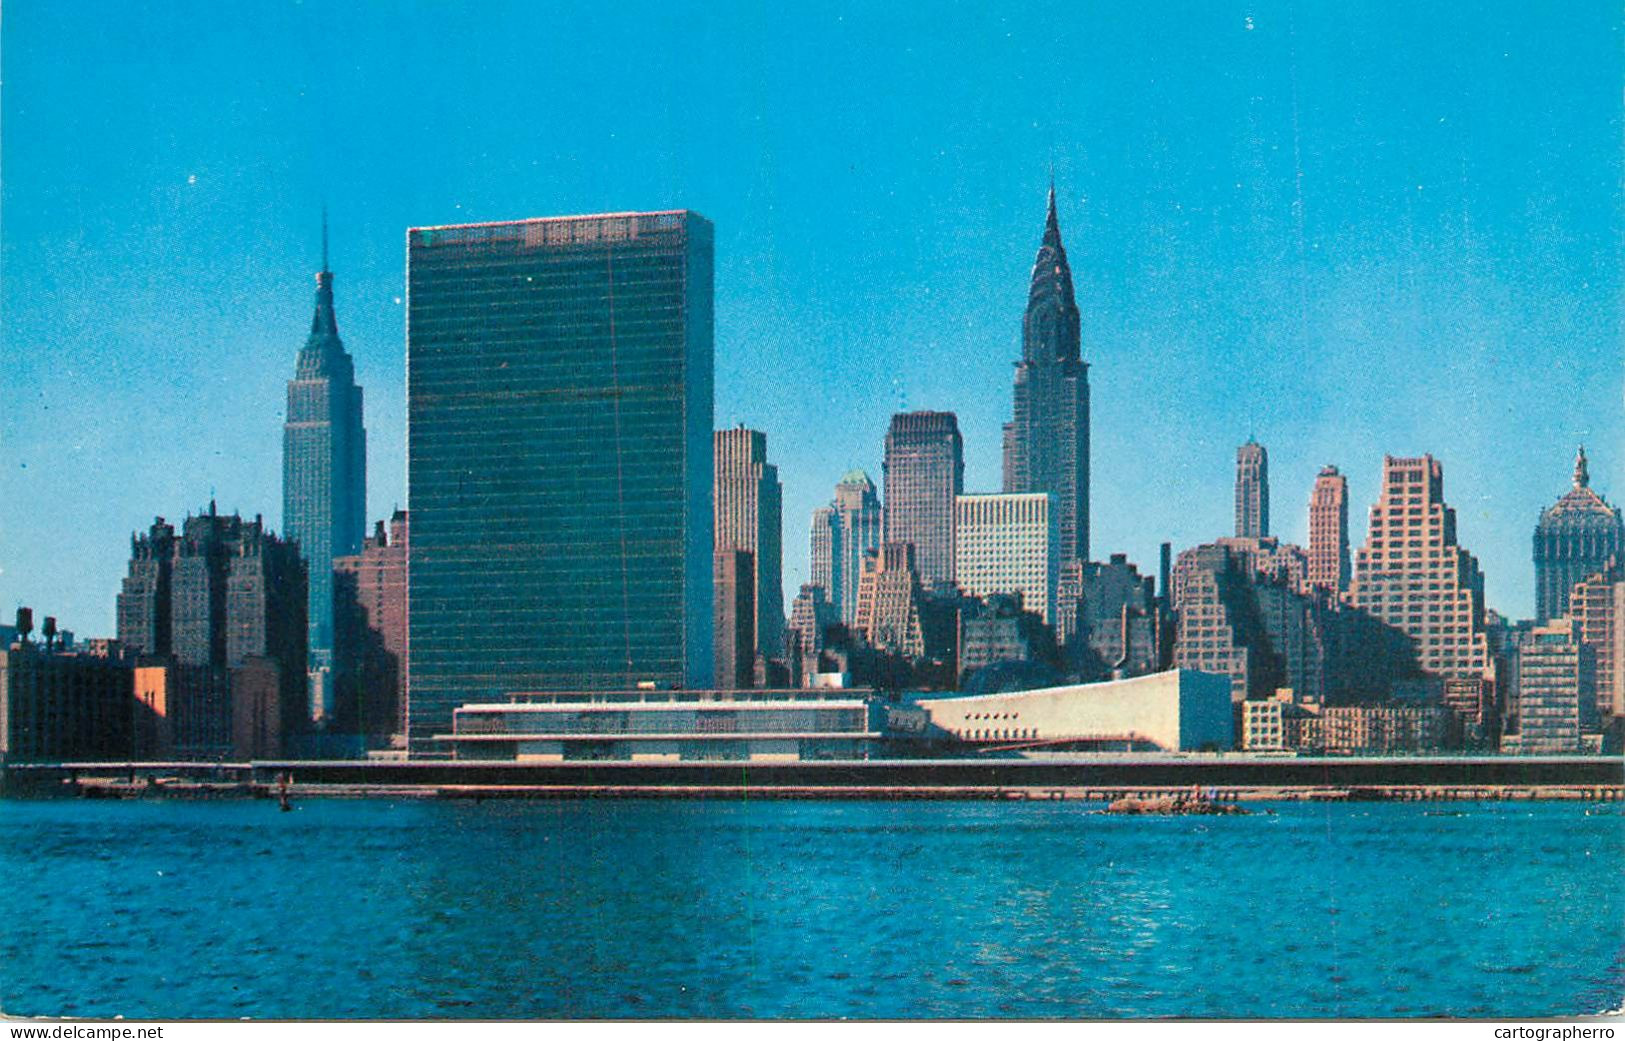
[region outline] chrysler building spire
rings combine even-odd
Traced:
[[[1048,196],[1045,230],[1032,270],[1027,315],[1024,325],[1023,360],[1039,362],[1080,358],[1079,333],[1080,322],[1075,300],[1072,278],[1059,227],[1054,187],[1052,183]]]
[[[1033,266],[1022,328],[1022,356],[1016,364],[1012,421],[1004,427],[1004,491],[1008,493],[1044,492],[1054,496],[1063,565],[1089,559],[1089,395],[1087,366],[1081,359],[1081,325],[1070,269],[1061,237],[1053,178],[1048,192],[1045,230]]]

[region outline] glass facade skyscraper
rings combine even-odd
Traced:
[[[450,733],[453,709],[465,703],[501,701],[511,692],[631,688],[642,682],[705,689],[712,680],[712,383],[713,377],[712,226],[697,214],[677,210],[412,229],[408,234],[408,471],[412,534],[409,568],[408,707],[412,753],[434,753],[433,735]]]

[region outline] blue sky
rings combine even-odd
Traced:
[[[412,225],[635,209],[693,208],[717,225],[717,424],[764,428],[785,484],[786,587],[805,580],[808,515],[850,466],[876,476],[888,415],[905,407],[956,410],[966,439],[968,489],[995,490],[1025,294],[1052,163],[1094,389],[1094,548],[1154,566],[1159,541],[1182,548],[1230,531],[1234,448],[1252,434],[1270,448],[1275,530],[1301,541],[1312,476],[1329,461],[1350,475],[1354,541],[1362,540],[1384,453],[1440,456],[1463,542],[1484,564],[1490,606],[1521,617],[1533,611],[1530,534],[1540,508],[1566,489],[1575,444],[1589,445],[1596,488],[1625,498],[1621,13],[1617,3],[1445,5],[1288,3],[873,5],[615,4],[64,3],[16,0],[0,21],[0,611],[26,602],[82,635],[110,634],[131,531],[218,502],[279,525],[283,391],[308,326],[323,201],[330,207],[340,326],[366,391],[371,515],[404,501],[403,230]]]

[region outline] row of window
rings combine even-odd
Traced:
[[[979,728],[968,730],[954,730],[950,731],[955,737],[965,740],[1016,740],[1037,738],[1037,732],[1035,728],[1020,728],[1012,729],[1008,728],[988,729]]]
[[[864,709],[846,708],[826,708],[818,709],[767,707],[747,709],[717,710],[673,709],[669,710],[553,712],[461,713],[456,717],[458,734],[653,734],[698,733],[702,734],[838,732],[861,733],[868,728]]]

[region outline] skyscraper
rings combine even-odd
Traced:
[[[720,690],[744,690],[753,687],[754,665],[757,649],[755,590],[757,585],[753,554],[743,550],[719,549],[714,554],[714,687]]]
[[[1576,584],[1571,596],[1568,611],[1580,640],[1591,648],[1595,669],[1595,689],[1598,717],[1604,719],[1625,714],[1625,560]]]
[[[919,580],[927,588],[954,581],[954,526],[955,498],[963,492],[963,444],[954,413],[922,411],[894,415],[885,440],[884,475],[885,488],[884,543],[911,543]]]
[[[834,605],[828,600],[825,588],[816,584],[808,583],[803,585],[793,602],[787,629],[796,646],[788,649],[792,652],[801,656],[814,655],[824,647],[826,630],[840,620]]]
[[[1181,552],[1171,578],[1177,618],[1174,660],[1181,667],[1230,674],[1235,698],[1270,698],[1279,687],[1290,687],[1294,703],[1335,703],[1387,697],[1398,683],[1415,679],[1417,668],[1412,642],[1406,634],[1340,602],[1305,582],[1306,560],[1301,548],[1273,539],[1231,537]]]
[[[287,384],[287,407],[284,431],[283,510],[284,536],[297,543],[308,569],[309,666],[314,669],[329,665],[333,643],[333,558],[358,552],[365,533],[365,438],[362,391],[355,382],[353,361],[344,348],[337,329],[333,293],[333,275],[328,269],[326,221],[323,217],[322,270],[316,275],[316,302],[310,333],[297,358],[295,378]]]
[[[365,540],[359,554],[335,558],[335,657],[340,677],[340,705],[359,726],[361,734],[405,733],[404,671],[406,662],[408,513],[396,509],[387,526],[379,520],[371,537]]]
[[[415,229],[408,232],[408,462],[411,526],[408,693],[410,746],[416,755],[440,752],[431,736],[450,732],[454,708],[473,701],[493,701],[519,690],[631,688],[644,681],[670,686],[709,687],[713,665],[713,406],[712,227],[690,211],[557,218]]]
[[[1518,729],[1517,736],[1504,739],[1502,750],[1527,755],[1573,754],[1581,750],[1581,733],[1593,721],[1596,695],[1594,689],[1595,668],[1592,648],[1583,642],[1573,619],[1560,617],[1545,625],[1538,625],[1521,639],[1517,650],[1517,697],[1514,709]]]
[[[956,548],[955,581],[966,594],[979,597],[1020,592],[1024,609],[1036,613],[1046,624],[1053,624],[1059,571],[1057,523],[1051,494],[962,495],[956,498],[955,544]]]
[[[1269,535],[1269,495],[1267,450],[1252,439],[1237,449],[1235,492],[1235,535],[1244,538],[1260,538]]]
[[[221,677],[212,683],[221,709],[228,714],[220,725],[229,729],[229,709],[224,672],[241,670],[260,658],[275,662],[283,730],[290,733],[302,729],[310,720],[311,708],[306,699],[307,582],[305,565],[297,547],[268,531],[261,520],[220,515],[212,502],[207,513],[186,517],[179,534],[159,517],[148,534],[133,537],[129,575],[118,598],[119,641],[153,663],[169,657],[176,665],[211,671]]]
[[[1322,468],[1316,479],[1309,504],[1309,559],[1308,582],[1339,595],[1348,587],[1351,570],[1348,524],[1347,480],[1334,465]]]
[[[811,584],[822,586],[839,613],[839,620],[850,626],[855,622],[858,586],[866,554],[881,547],[884,535],[883,510],[872,481],[863,470],[851,470],[835,486],[833,503],[814,511],[811,535]]]
[[[1289,685],[1287,666],[1282,653],[1272,643],[1255,588],[1274,581],[1258,574],[1244,554],[1223,543],[1210,543],[1180,552],[1172,578],[1178,622],[1174,661],[1178,667],[1228,676],[1232,684],[1232,701],[1270,697],[1277,688]]]
[[[176,534],[174,526],[158,516],[147,534],[132,534],[129,569],[116,600],[116,620],[118,641],[137,655],[159,655],[169,653],[172,646],[172,582]]]
[[[154,657],[172,655],[183,664],[236,668],[251,656],[274,657],[284,667],[303,675],[306,583],[297,547],[267,530],[262,520],[220,515],[212,502],[208,512],[186,517],[178,536],[174,527],[158,517],[148,534],[133,536],[129,574],[118,597],[118,640],[137,654]]]
[[[1045,231],[1032,271],[1022,337],[1022,358],[1015,366],[1012,422],[1004,427],[1003,458],[1003,490],[1007,493],[1052,493],[1056,498],[1061,564],[1089,559],[1089,390],[1086,364],[1081,359],[1080,315],[1075,302],[1072,279],[1058,225],[1053,183],[1049,192]],[[888,485],[887,505],[893,504]]]
[[[1493,677],[1484,622],[1483,577],[1475,558],[1457,544],[1456,513],[1444,502],[1442,467],[1433,457],[1399,458],[1385,457],[1382,491],[1371,509],[1368,538],[1356,555],[1350,595],[1353,604],[1406,633],[1414,642],[1422,670],[1453,680],[1485,680]]]
[[[1565,614],[1575,584],[1603,570],[1611,559],[1625,550],[1625,531],[1619,510],[1590,488],[1588,462],[1582,446],[1576,456],[1572,489],[1541,514],[1534,536],[1533,545],[1536,576],[1536,622],[1541,624]]]
[[[756,588],[751,599],[755,616],[751,629],[756,644],[748,658],[753,664],[756,653],[774,657],[782,653],[784,618],[782,584],[782,489],[775,466],[767,462],[766,434],[741,427],[714,432],[714,502],[715,520],[714,551],[742,551],[752,554]]]
[[[1068,619],[1064,619],[1066,651],[1071,665],[1087,680],[1105,679],[1120,662],[1124,676],[1134,676],[1156,671],[1159,664],[1161,612],[1157,602],[1154,577],[1141,575],[1125,554],[1112,554],[1108,562],[1080,562],[1077,566],[1076,584]],[[1125,615],[1127,622],[1127,644],[1124,640]]]
[[[867,554],[859,588],[859,601],[856,628],[871,647],[907,658],[923,658],[927,650],[923,619],[921,583],[915,565],[915,548],[913,544],[888,542],[878,551]]]

